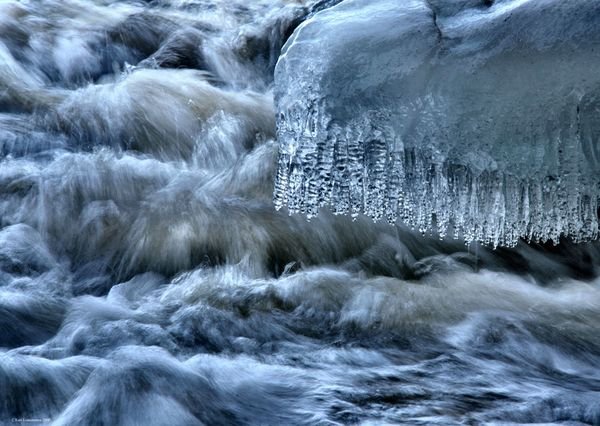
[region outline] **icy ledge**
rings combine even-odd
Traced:
[[[597,239],[600,154],[600,1],[591,0],[346,0],[303,23],[288,41],[276,67],[276,102],[278,110],[279,166],[274,196],[276,207],[313,217],[323,206],[341,214],[367,214],[376,220],[401,221],[423,232],[431,232],[498,245],[513,245],[520,239],[557,242],[562,234],[578,241]]]

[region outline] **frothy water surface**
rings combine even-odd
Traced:
[[[148,2],[49,0],[41,2],[0,2],[0,423],[72,425],[333,424],[600,424],[600,282],[596,279],[600,256],[598,245],[521,246],[496,250],[418,235],[407,229],[323,212],[311,221],[274,210],[272,199],[277,150],[271,85],[273,68],[284,41],[305,17],[332,2],[291,1],[157,0]]]

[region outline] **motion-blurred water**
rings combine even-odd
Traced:
[[[131,1],[46,0],[0,3],[0,423],[74,425],[361,424],[600,424],[600,281],[595,280],[600,259],[598,245],[528,246],[495,250],[417,235],[407,229],[322,213],[311,221],[274,210],[272,199],[277,148],[274,139],[275,116],[270,88],[279,50],[296,25],[328,2],[260,0],[177,0]]]

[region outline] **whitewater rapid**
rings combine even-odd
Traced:
[[[162,425],[521,424],[525,423],[600,424],[600,293],[598,244],[527,245],[497,249],[419,234],[399,224],[375,223],[369,218],[337,216],[324,209],[312,220],[275,209],[272,201],[278,156],[272,88],[274,67],[284,42],[304,19],[336,2],[257,0],[158,0],[146,2],[98,0],[0,1],[0,424],[105,425]]]

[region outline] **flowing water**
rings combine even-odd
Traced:
[[[273,70],[281,46],[302,19],[333,2],[213,0],[96,1],[80,0],[0,2],[0,424],[108,425],[485,424],[600,424],[600,281],[596,280],[600,258],[599,245],[563,243],[557,247],[521,244],[515,248],[498,250],[420,235],[401,227],[322,212],[310,221],[274,209],[272,199],[276,167],[275,114],[272,97]]]

